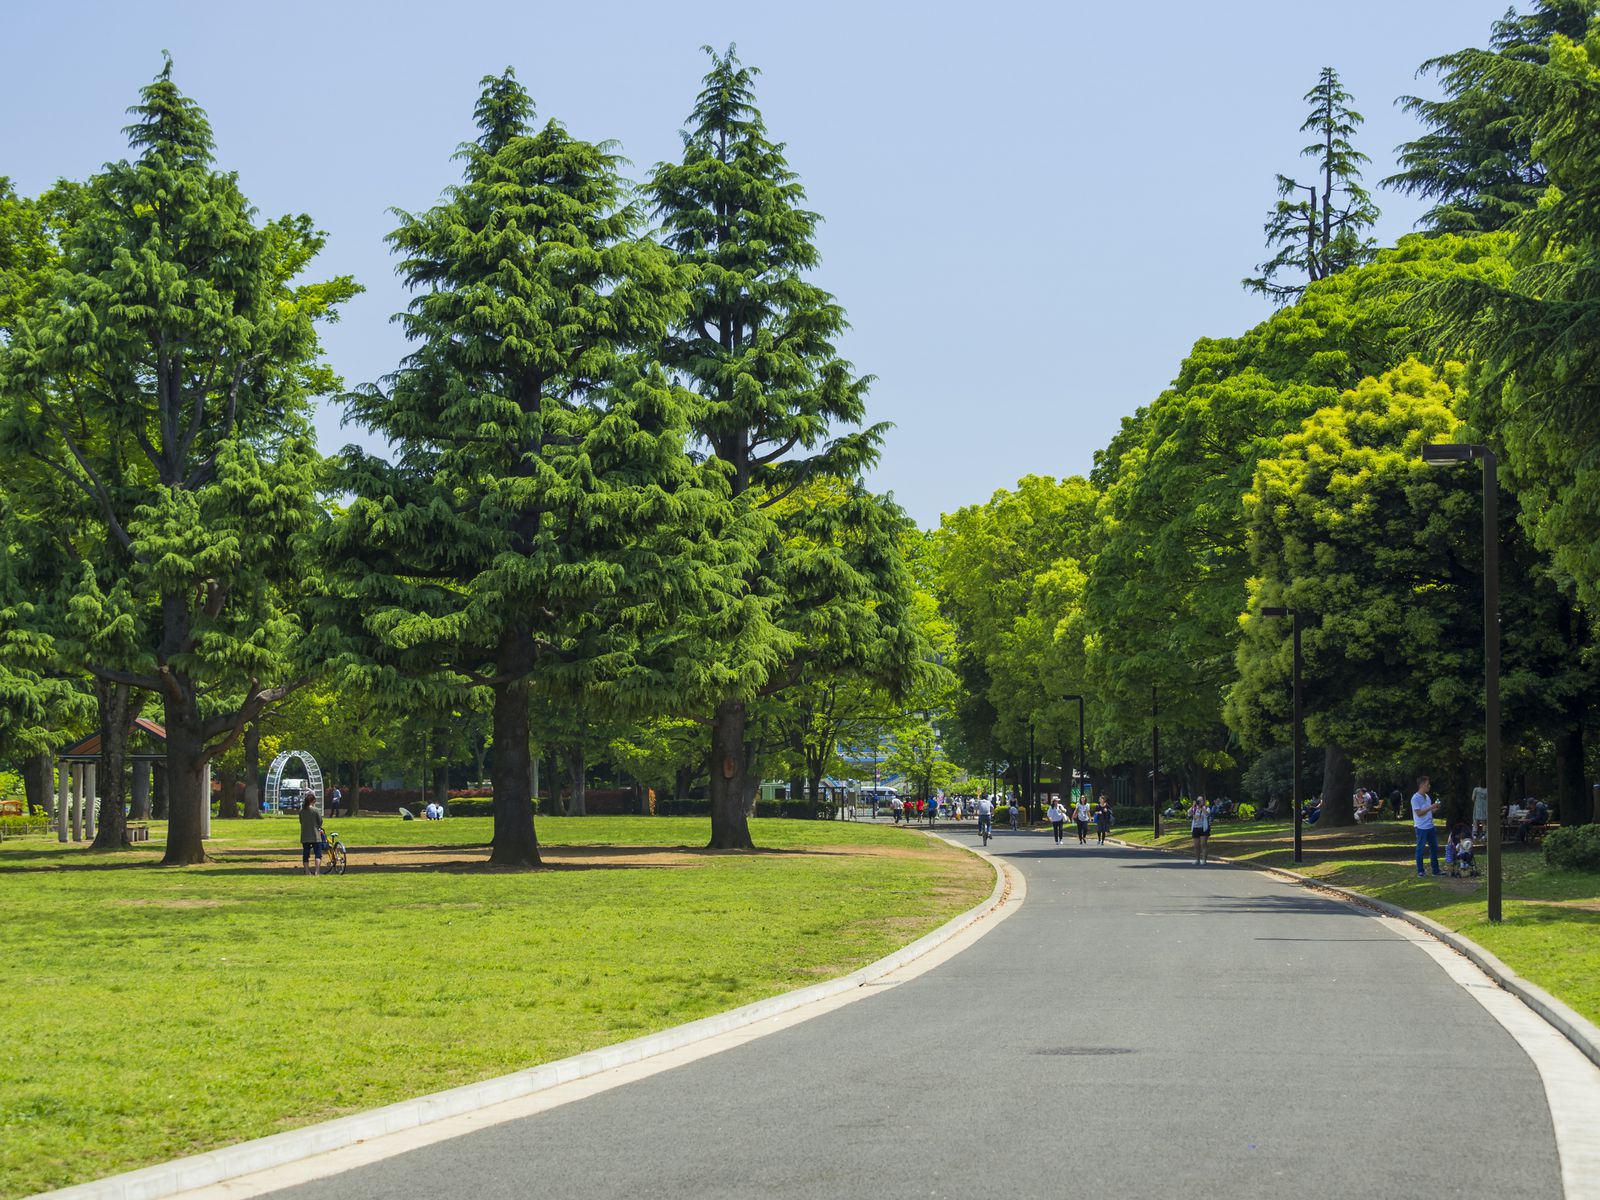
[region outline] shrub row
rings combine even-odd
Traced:
[[[1567,869],[1600,872],[1600,825],[1589,824],[1578,826],[1570,826],[1554,830],[1547,835],[1543,842],[1544,856],[1548,864]]]

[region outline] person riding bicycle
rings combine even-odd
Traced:
[[[979,834],[986,842],[992,831],[993,804],[989,796],[983,795],[976,800],[976,808]]]

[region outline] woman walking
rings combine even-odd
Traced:
[[[1102,845],[1104,844],[1111,825],[1111,810],[1106,796],[1102,794],[1094,813],[1094,818],[1097,834],[1097,844]]]
[[[1067,811],[1062,805],[1058,796],[1052,796],[1051,803],[1046,815],[1052,826],[1055,845],[1061,845],[1064,840],[1064,825],[1067,815]]]
[[[1073,806],[1073,815],[1077,830],[1079,845],[1087,844],[1087,834],[1091,814],[1087,797],[1080,794]]]
[[[1203,865],[1207,860],[1207,846],[1211,828],[1211,813],[1204,797],[1199,795],[1190,807],[1191,831],[1195,848],[1195,865]]]

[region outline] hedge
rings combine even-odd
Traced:
[[[1577,826],[1570,826],[1551,831],[1543,840],[1544,858],[1548,864],[1567,869],[1600,872],[1600,825],[1588,824]]]

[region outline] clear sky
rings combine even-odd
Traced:
[[[368,289],[325,336],[333,364],[352,385],[390,371],[405,347],[388,317],[405,304],[382,238],[393,226],[388,207],[425,208],[459,173],[451,151],[469,135],[478,79],[512,64],[540,107],[582,137],[617,139],[638,177],[679,150],[678,133],[705,71],[700,45],[737,43],[741,59],[761,69],[759,102],[823,218],[819,281],[837,295],[853,321],[843,349],[860,371],[875,375],[870,419],[894,422],[874,485],[890,491],[924,525],[1029,473],[1084,473],[1124,416],[1159,393],[1196,337],[1239,333],[1270,310],[1237,284],[1264,257],[1261,231],[1277,172],[1297,169],[1304,94],[1324,64],[1337,67],[1367,122],[1356,143],[1371,156],[1370,185],[1392,170],[1392,149],[1416,129],[1392,101],[1432,82],[1413,78],[1425,57],[1483,42],[1510,0],[1147,0],[1146,4],[821,0],[717,6],[636,2],[276,0],[273,4],[0,0],[0,171],[29,193],[124,155],[124,111],[171,50],[177,82],[209,111],[224,164],[264,213],[307,212],[331,235],[321,270],[355,275]],[[1379,237],[1390,242],[1410,228],[1422,206],[1385,191]],[[330,406],[318,418],[325,451],[358,437]]]

